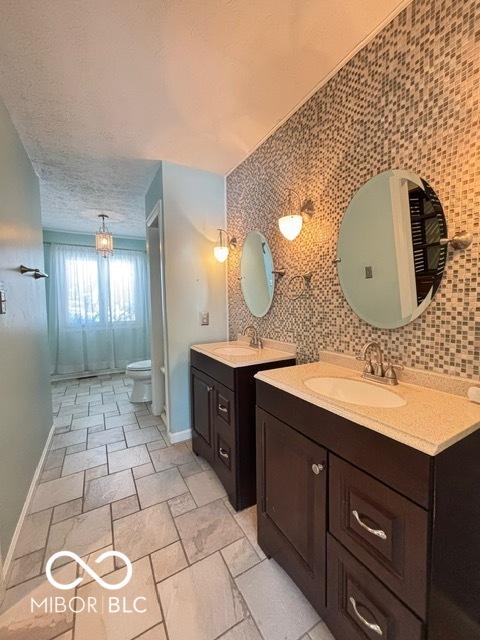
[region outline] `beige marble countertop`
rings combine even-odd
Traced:
[[[320,407],[432,456],[436,455],[458,441],[480,428],[480,404],[470,402],[468,398],[421,386],[400,382],[397,386],[386,387],[406,400],[406,405],[395,408],[383,408],[355,405],[318,394],[305,387],[304,381],[313,377],[339,377],[362,381],[361,373],[352,369],[327,362],[313,363],[263,371],[256,374],[256,378]]]
[[[296,357],[296,348],[294,344],[286,343],[267,339],[263,339],[263,349],[254,349],[247,355],[230,355],[220,354],[215,350],[227,347],[249,347],[250,338],[242,337],[237,340],[192,345],[191,348],[216,360],[231,367],[235,368],[291,359]]]

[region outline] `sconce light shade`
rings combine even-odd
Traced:
[[[229,247],[227,246],[223,246],[217,245],[216,247],[215,245],[213,252],[214,252],[214,256],[217,261],[221,263],[225,262],[227,260],[229,253]]]
[[[96,241],[96,251],[102,254],[104,259],[113,254],[113,235],[110,233],[105,224],[105,218],[109,218],[106,214],[102,214],[97,217],[102,219],[101,226],[95,237]]]
[[[287,215],[279,218],[278,223],[280,231],[285,238],[291,241],[297,237],[301,231],[303,223],[303,219],[302,215],[298,214],[293,214],[291,215]]]
[[[217,261],[221,263],[226,261],[228,257],[230,248],[233,248],[237,246],[236,238],[230,238],[229,234],[223,229],[218,229],[219,233],[218,241],[213,250],[214,256]]]

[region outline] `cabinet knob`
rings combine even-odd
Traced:
[[[219,449],[219,453],[221,457],[228,460],[229,459],[229,455],[228,452],[221,447]]]
[[[312,463],[312,470],[315,475],[319,475],[321,471],[325,470],[324,469],[324,465],[322,464],[318,464],[314,463],[313,465]]]
[[[207,392],[210,393],[213,391],[213,387],[211,386],[207,386]]]

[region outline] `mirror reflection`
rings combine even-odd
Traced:
[[[240,269],[241,275],[241,289],[246,303],[251,313],[257,317],[262,317],[268,312],[273,299],[275,280],[272,254],[266,238],[259,231],[252,231],[247,235],[243,244]]]
[[[393,328],[405,325],[419,316],[431,302],[440,284],[445,266],[447,247],[440,245],[440,238],[447,238],[447,224],[440,201],[428,183],[413,172],[402,170],[390,170],[378,175],[363,185],[351,200],[341,224],[337,252],[338,273],[342,290],[349,304],[358,316],[373,326],[381,328]]]

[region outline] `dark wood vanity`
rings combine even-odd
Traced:
[[[243,509],[256,503],[255,446],[255,383],[254,376],[258,371],[296,364],[294,358],[248,366],[233,367],[192,349],[190,353],[191,361],[191,414],[193,451],[207,460],[212,466],[224,486],[233,507],[237,510]]]
[[[257,456],[258,540],[262,549],[285,569],[325,620],[336,640],[480,640],[480,431],[474,432],[433,457],[257,379]]]

